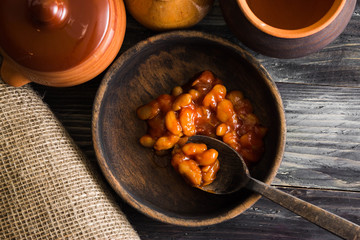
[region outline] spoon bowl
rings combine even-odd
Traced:
[[[360,235],[360,226],[332,213],[279,190],[251,177],[248,169],[242,157],[232,148],[223,142],[211,137],[198,135],[189,138],[190,143],[191,142],[205,143],[209,148],[213,148],[219,152],[218,158],[220,163],[220,169],[214,182],[209,185],[198,188],[209,193],[220,194],[228,194],[233,193],[243,188],[256,192],[276,203],[284,207],[311,222],[323,228],[328,231],[345,239],[358,239]]]

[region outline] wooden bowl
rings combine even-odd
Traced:
[[[262,66],[243,49],[223,39],[202,33],[190,31],[176,31],[152,37],[139,43],[121,55],[107,72],[98,90],[94,106],[92,128],[94,146],[100,167],[110,184],[121,197],[139,211],[155,219],[168,223],[186,226],[201,226],[215,224],[232,218],[243,212],[255,203],[260,196],[245,190],[228,195],[214,195],[201,191],[186,184],[170,165],[171,156],[156,156],[154,151],[139,144],[139,139],[146,131],[146,123],[137,118],[136,113],[137,108],[164,93],[169,93],[173,87],[184,84],[195,74],[206,69],[212,70],[224,83],[228,90],[241,90],[251,101],[260,120],[269,130],[265,140],[265,152],[263,158],[251,171],[254,177],[269,184],[275,176],[282,159],[285,141],[285,120],[282,102],[276,86]]]
[[[306,0],[294,1],[278,0],[274,1],[246,0],[220,0],[220,5],[225,19],[229,27],[236,36],[241,41],[250,48],[258,52],[272,57],[283,58],[292,58],[301,57],[315,52],[323,48],[337,38],[343,31],[349,22],[355,7],[356,0],[338,0],[324,1]]]

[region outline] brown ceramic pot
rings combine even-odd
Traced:
[[[330,0],[326,1],[318,0],[276,0],[272,1],[264,0],[220,0],[220,5],[225,19],[229,27],[238,38],[242,42],[249,47],[258,52],[272,57],[283,58],[294,58],[304,56],[316,52],[330,43],[339,36],[349,22],[355,7],[356,0]]]
[[[13,86],[22,86],[30,81],[49,86],[62,87],[80,84],[93,78],[107,68],[116,56],[122,44],[125,32],[126,18],[124,3],[120,0],[106,0],[102,1],[90,0],[8,0],[0,0],[0,53],[3,57],[3,62],[1,66],[1,76],[4,81]]]
[[[148,28],[157,31],[163,31],[173,29],[186,28],[194,25],[200,21],[210,10],[213,4],[214,0],[125,0],[126,8],[129,12],[139,23]]]

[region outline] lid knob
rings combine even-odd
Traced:
[[[30,12],[31,17],[34,22],[38,27],[53,28],[61,27],[67,18],[67,12],[68,14],[66,0],[28,0],[28,5]]]

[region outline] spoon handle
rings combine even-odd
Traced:
[[[293,196],[268,185],[260,181],[251,177],[246,187],[247,188],[256,192],[287,209],[295,213],[313,223],[335,234],[344,239],[359,240],[360,238],[360,226],[349,221],[341,217]]]

